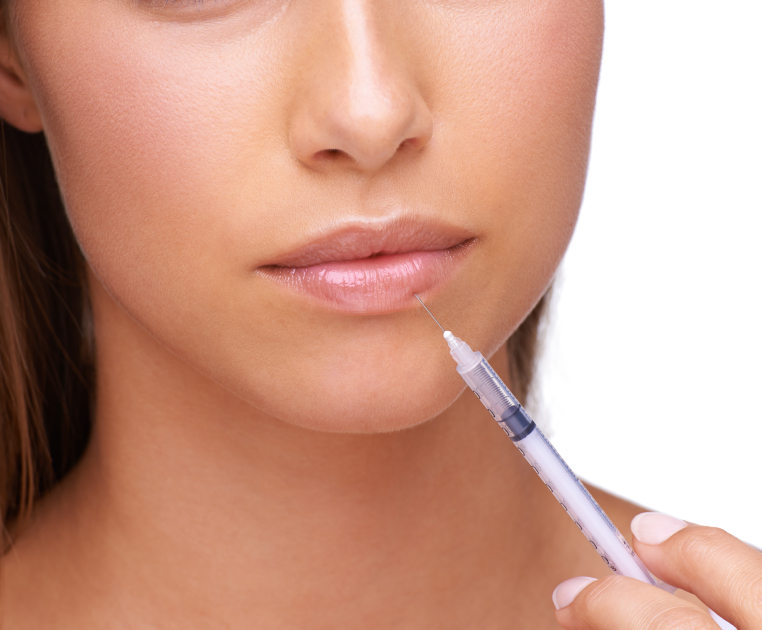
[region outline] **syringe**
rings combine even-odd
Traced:
[[[464,342],[442,327],[417,294],[414,295],[443,332],[452,356],[458,364],[456,370],[515,445],[604,561],[614,573],[633,578],[658,587],[669,593],[675,593],[676,588],[652,576],[642,561],[635,553],[626,540],[495,372],[480,352],[475,352]],[[710,615],[722,630],[736,630],[734,626],[709,609]]]
[[[475,352],[463,341],[444,329],[416,294],[415,296],[443,331],[452,356],[458,364],[456,369],[466,383],[512,441],[526,460],[543,481],[604,561],[614,573],[633,578],[661,588],[671,593],[677,589],[653,577],[643,563],[595,500],[557,452],[480,352]]]

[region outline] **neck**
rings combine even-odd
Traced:
[[[104,619],[115,607],[133,612],[135,622],[160,624],[167,615],[185,627],[199,627],[199,619],[209,619],[209,626],[306,627],[369,626],[435,626],[485,626],[508,607],[514,620],[549,595],[554,584],[545,585],[548,566],[558,559],[540,532],[557,527],[559,510],[503,433],[473,396],[463,396],[440,417],[405,431],[368,435],[319,433],[292,426],[261,413],[164,349],[103,295],[97,306],[98,387],[94,431],[84,460],[50,501],[47,509],[58,512],[59,537],[93,588],[71,605],[93,609],[93,592],[102,594]],[[493,358],[493,367],[507,380],[503,351]]]

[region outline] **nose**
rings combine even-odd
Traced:
[[[293,154],[300,162],[311,169],[324,171],[339,167],[350,168],[368,174],[375,173],[400,154],[415,154],[425,147],[433,134],[433,119],[428,107],[415,83],[412,69],[405,61],[404,51],[395,46],[394,36],[385,37],[382,16],[372,16],[366,5],[384,5],[363,0],[341,0],[341,11],[335,12],[321,36],[317,38],[318,46],[310,46],[313,57],[309,73],[302,76],[289,126],[289,140]]]

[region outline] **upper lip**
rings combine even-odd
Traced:
[[[464,228],[436,220],[416,218],[395,218],[390,220],[355,222],[342,225],[264,263],[262,267],[272,266],[298,268],[328,263],[362,259],[382,255],[400,254],[409,252],[446,250],[473,239],[474,235]]]

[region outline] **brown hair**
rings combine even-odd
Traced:
[[[82,326],[88,319],[87,294],[83,260],[67,219],[43,134],[26,134],[0,121],[0,279],[0,518],[3,523],[28,516],[35,497],[44,493],[73,466],[82,454],[88,438],[90,425],[91,362],[85,341],[91,337]]]
[[[83,258],[67,219],[44,135],[24,133],[0,121],[2,146],[0,156],[0,525],[13,521],[22,521],[30,514],[34,500],[44,494],[73,467],[85,450],[91,426],[91,395],[94,391],[94,372],[92,362],[92,328]],[[516,397],[523,402],[527,398],[533,380],[539,328],[548,299],[546,294],[508,341],[511,383]],[[4,543],[10,542],[6,532]]]

